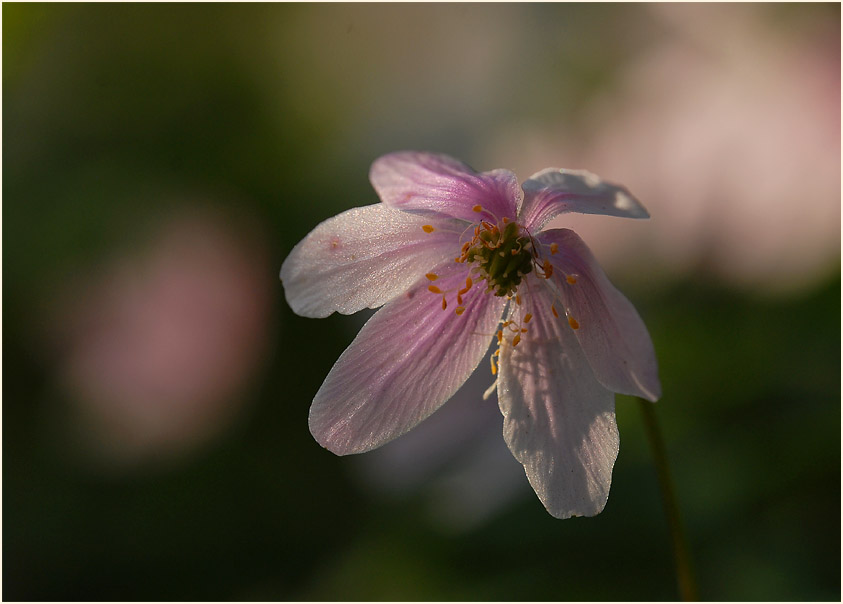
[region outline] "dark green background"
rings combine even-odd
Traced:
[[[374,157],[401,148],[433,149],[464,158],[476,125],[418,132],[412,124],[425,99],[398,98],[398,106],[375,107],[394,128],[350,127],[342,97],[303,99],[295,81],[324,64],[300,50],[296,35],[325,36],[326,52],[341,57],[345,42],[336,32],[354,33],[355,8],[326,5],[3,5],[3,598],[7,600],[291,600],[655,600],[676,598],[669,539],[640,417],[633,403],[619,396],[618,418],[622,441],[608,508],[596,519],[553,520],[530,495],[467,532],[448,532],[430,522],[423,510],[430,494],[424,486],[398,497],[385,497],[354,477],[349,461],[326,453],[309,436],[306,420],[309,401],[359,323],[340,316],[318,321],[295,317],[284,301],[280,284],[275,287],[268,350],[239,417],[221,435],[184,461],[104,473],[69,456],[54,419],[70,401],[56,380],[56,359],[42,351],[35,336],[55,277],[119,250],[141,232],[160,192],[205,190],[261,222],[269,234],[273,284],[285,254],[318,222],[350,207],[376,201],[365,176]],[[779,299],[733,290],[709,275],[693,272],[657,291],[630,294],[648,323],[660,360],[665,397],[658,406],[703,599],[728,600],[839,600],[840,590],[840,265],[823,282]],[[523,5],[516,13],[545,36],[558,23],[568,37],[551,63],[567,81],[556,101],[513,94],[511,118],[522,112],[568,112],[572,124],[594,90],[609,84],[626,56],[662,33],[642,5]],[[766,7],[763,18],[783,24],[836,21],[839,51],[839,5]],[[372,62],[342,75],[364,88],[379,71],[399,70],[387,47],[371,49]],[[288,26],[304,16],[325,28],[297,34]],[[502,8],[477,5],[464,9],[472,19]],[[436,45],[421,34],[395,44]],[[580,56],[566,53],[574,43],[585,46]]]

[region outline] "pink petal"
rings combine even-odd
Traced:
[[[522,307],[512,306],[508,318],[519,318],[518,312],[529,312],[534,315],[516,348],[506,340],[501,349],[498,388],[499,405],[504,417],[504,437],[515,458],[523,465],[530,483],[549,513],[556,517],[593,516],[601,512],[608,498],[613,467],[618,452],[619,440],[614,411],[614,395],[597,382],[563,314],[557,319],[550,310],[553,299],[545,284],[530,276],[531,294]]]
[[[459,235],[466,226],[458,221],[443,219],[435,220],[399,211],[380,203],[347,211],[323,222],[295,247],[283,263],[280,275],[288,302],[298,315],[318,318],[325,317],[336,311],[346,315],[367,308],[378,307],[403,292],[433,267],[460,253]],[[435,226],[431,234],[422,229],[425,225]]]
[[[505,216],[514,220],[523,195],[516,177],[512,172],[505,170],[477,173],[468,166],[449,156],[418,152],[397,152],[380,157],[373,164],[370,171],[370,181],[383,202],[387,205],[408,211],[434,212],[474,222],[484,219],[496,221]],[[477,204],[485,210],[479,213],[472,211]]]
[[[601,214],[631,218],[649,218],[647,211],[625,188],[605,182],[595,175],[586,171],[548,168],[533,175],[522,184],[525,196],[520,216],[521,222],[535,233],[554,217],[560,213],[573,212],[589,214]]]
[[[310,428],[315,440],[338,455],[364,452],[378,447],[408,431],[435,411],[457,391],[484,357],[505,304],[505,299],[485,294],[483,286],[475,285],[463,298],[465,313],[456,316],[456,290],[463,286],[468,272],[465,266],[451,262],[434,283],[444,291],[450,290],[447,310],[441,309],[442,296],[428,291],[429,281],[424,279],[375,314],[337,361],[314,399],[310,412]]]
[[[607,388],[615,392],[639,396],[655,402],[662,394],[654,348],[646,327],[632,304],[612,285],[584,242],[573,231],[566,229],[555,229],[541,232],[537,238],[545,247],[556,242],[559,251],[555,254],[545,253],[554,267],[553,281],[560,290],[567,310],[580,327],[574,332],[598,380]],[[570,284],[565,275],[574,276],[576,283]]]

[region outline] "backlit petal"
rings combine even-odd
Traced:
[[[398,152],[381,157],[374,162],[370,171],[370,181],[383,202],[389,206],[408,211],[433,212],[475,222],[482,218],[495,222],[502,217],[515,218],[522,195],[516,176],[508,170],[496,170],[479,174],[468,166],[449,156],[422,152]],[[474,212],[474,207],[480,205],[482,212]]]
[[[555,517],[592,516],[602,512],[610,490],[612,469],[618,452],[619,440],[614,411],[614,395],[596,380],[563,314],[556,318],[551,309],[553,299],[545,284],[531,277],[531,294],[522,307],[512,306],[509,318],[518,318],[517,312],[529,311],[533,316],[516,348],[506,341],[501,348],[498,387],[499,404],[504,417],[504,437],[515,458],[523,465],[530,483],[549,512]]]
[[[457,221],[444,219],[436,220],[398,211],[381,203],[349,210],[323,222],[293,249],[282,265],[280,275],[290,307],[299,315],[320,318],[335,312],[350,314],[365,308],[375,308],[387,302],[404,291],[435,266],[459,253],[459,236],[465,225]],[[434,226],[430,234],[424,230],[425,226]]]
[[[476,285],[463,297],[464,313],[456,315],[456,291],[464,286],[467,272],[464,266],[451,262],[447,268],[433,271],[440,275],[435,285],[448,294],[448,309],[442,310],[442,295],[428,291],[430,281],[425,279],[385,306],[372,317],[338,360],[317,393],[310,411],[310,429],[317,441],[336,454],[361,453],[375,448],[405,433],[426,418],[451,397],[470,375],[486,353],[505,304],[505,299],[485,294],[483,287]]]
[[[600,214],[631,218],[649,218],[648,212],[624,187],[605,182],[595,175],[586,171],[549,168],[535,174],[523,183],[524,201],[520,216],[521,222],[534,233],[538,231],[554,217],[561,213],[572,212],[590,214]]]
[[[560,290],[567,310],[580,326],[574,331],[598,380],[607,388],[615,392],[639,396],[655,402],[662,394],[654,348],[646,327],[633,305],[612,285],[586,245],[573,231],[566,229],[554,229],[540,233],[537,239],[544,245],[557,244],[559,252],[548,256],[554,268],[553,282]],[[575,283],[570,283],[565,275],[573,276]]]

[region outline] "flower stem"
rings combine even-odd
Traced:
[[[697,601],[697,592],[688,549],[679,514],[679,510],[670,474],[665,446],[659,427],[653,403],[642,399],[638,399],[657,472],[661,493],[673,544],[679,593],[683,601]]]

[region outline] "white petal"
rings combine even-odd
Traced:
[[[317,441],[333,452],[341,455],[371,450],[405,433],[432,413],[451,397],[465,381],[485,355],[506,301],[484,293],[485,287],[476,284],[463,298],[464,313],[456,315],[456,291],[465,285],[468,267],[451,262],[449,268],[437,272],[442,275],[434,282],[444,291],[449,291],[447,311],[441,308],[442,295],[428,292],[429,281],[424,280],[377,312],[367,323],[346,351],[341,355],[317,393],[310,411],[310,429]]]
[[[407,289],[427,272],[445,260],[459,255],[459,236],[465,225],[454,220],[434,220],[396,210],[381,203],[349,210],[323,222],[295,247],[284,262],[280,273],[288,303],[298,315],[317,318],[326,317],[334,311],[349,315],[364,308],[376,308]],[[427,224],[436,228],[431,234],[422,229]]]
[[[652,341],[645,325],[634,307],[624,295],[613,286],[582,239],[569,229],[553,229],[541,232],[537,238],[545,247],[556,242],[559,252],[548,256],[555,269],[553,279],[562,294],[566,309],[579,325],[575,333],[598,380],[611,391],[642,397],[654,402],[661,397],[661,387],[658,375],[658,366]],[[566,280],[565,275],[575,276],[576,282],[572,284]]]
[[[552,297],[543,284],[531,278],[531,294],[521,307],[512,305],[509,318],[518,318],[518,313],[529,312],[534,315],[516,348],[506,340],[501,348],[498,394],[500,408],[504,416],[504,437],[515,458],[522,464],[532,487],[549,512],[555,517],[592,516],[601,512],[606,503],[610,489],[612,469],[618,453],[619,441],[614,410],[614,395],[597,382],[562,312],[557,319],[551,311]]]
[[[607,215],[630,218],[649,218],[648,211],[623,187],[614,185],[587,171],[548,168],[533,175],[522,184],[525,195],[520,215],[521,222],[535,233],[556,215],[567,212]]]

